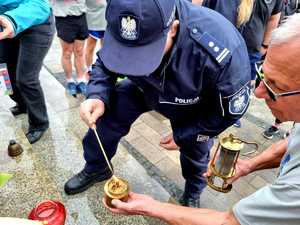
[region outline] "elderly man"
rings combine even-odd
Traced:
[[[159,218],[171,224],[186,224],[212,225],[222,224],[235,225],[239,224],[252,225],[296,225],[300,224],[300,150],[300,78],[300,63],[294,63],[296,59],[300,57],[300,15],[298,14],[289,18],[285,24],[273,33],[271,45],[266,59],[262,67],[258,67],[258,85],[255,93],[258,98],[264,98],[275,117],[283,121],[296,121],[295,127],[291,135],[288,140],[282,140],[266,149],[263,153],[249,160],[240,160],[237,169],[237,174],[232,181],[258,170],[270,168],[280,167],[279,174],[277,178],[273,184],[265,186],[253,194],[237,203],[234,207],[232,212],[219,212],[214,210],[204,209],[193,209],[165,203],[161,203],[147,196],[133,193],[131,193],[129,199],[126,203],[114,200],[113,205],[117,208],[109,210],[117,213],[130,214],[141,214]]]

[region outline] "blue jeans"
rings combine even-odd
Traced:
[[[47,53],[52,43],[54,32],[54,23],[53,18],[51,15],[48,20],[44,24],[33,26],[22,32],[12,39],[0,40],[0,63],[6,63],[8,68],[9,75],[12,83],[13,93],[10,97],[15,101],[20,108],[27,111],[29,122],[29,131],[38,130],[44,130],[48,128],[49,124],[44,96],[39,79],[39,74],[42,67],[43,60]]]
[[[262,56],[260,52],[254,52],[256,53],[251,53],[247,54],[249,55],[250,64],[251,68],[251,80],[255,80],[256,78],[256,74],[255,63],[256,63],[261,60]]]

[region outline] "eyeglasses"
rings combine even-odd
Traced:
[[[267,92],[270,98],[274,101],[276,101],[278,97],[280,97],[291,96],[300,94],[300,90],[294,91],[285,92],[281,93],[277,93],[272,89],[268,83],[268,82],[264,77],[264,73],[262,69],[262,63],[257,63],[255,64],[256,72],[256,77],[255,88],[257,88],[261,82],[263,82],[267,90]]]

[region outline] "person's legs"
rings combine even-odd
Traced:
[[[97,131],[109,160],[115,155],[120,138],[126,135],[129,131],[131,124],[143,113],[149,110],[147,106],[142,92],[130,81],[126,79],[119,83],[116,88],[112,93],[109,107],[103,116],[97,122]],[[85,168],[80,173],[76,175],[67,182],[65,186],[65,190],[67,194],[75,194],[84,191],[96,182],[99,182],[108,178],[111,176],[111,172],[108,170],[108,166],[102,153],[93,130],[89,129],[83,140],[84,157],[86,162]]]
[[[90,73],[92,69],[91,67],[94,62],[94,55],[95,49],[101,49],[101,48],[103,44],[103,39],[105,31],[103,30],[98,31],[90,30],[89,31],[89,36],[87,40],[85,55],[86,57],[86,72],[85,77],[86,75],[86,80],[88,81],[90,77]],[[97,43],[99,39],[99,48],[97,48]]]
[[[78,93],[80,93],[84,95],[86,95],[86,85],[87,81],[85,75],[85,71],[86,71],[85,67],[84,48],[85,41],[83,40],[75,40],[74,45],[74,62],[76,70],[77,76],[77,86],[76,88]]]
[[[97,40],[97,39],[92,38],[94,37],[89,36],[86,43],[85,54],[86,63],[86,67],[89,69],[93,62],[94,52],[96,46]]]
[[[29,119],[29,132],[27,133],[27,137],[31,143],[37,141],[41,136],[42,132],[48,128],[49,124],[46,106],[44,96],[39,79],[39,74],[42,67],[43,60],[49,49],[53,40],[54,30],[52,22],[36,26],[35,26],[23,32],[20,37],[20,48],[17,66],[16,81],[17,86],[26,105]],[[34,132],[38,130],[40,137],[34,137]]]
[[[206,179],[201,175],[208,170],[207,169],[209,160],[209,156],[210,150],[213,145],[213,139],[209,139],[208,141],[202,142],[190,141],[192,142],[186,142],[180,149],[180,159],[182,170],[182,174],[186,181],[184,193],[179,202],[183,205],[193,207],[200,207],[200,201],[199,197],[203,190],[206,186]]]
[[[75,40],[74,45],[74,62],[77,76],[77,80],[80,80],[84,78],[85,66],[84,49],[85,40]]]
[[[13,115],[18,115],[26,112],[26,106],[18,88],[16,85],[16,76],[17,66],[19,51],[19,44],[20,46],[19,38],[12,38],[14,39],[9,39],[1,40],[0,43],[0,63],[6,63],[13,91],[13,94],[9,97],[16,102],[16,106],[12,107],[10,110],[12,111]]]
[[[74,48],[74,43],[69,43],[61,39],[60,40],[61,45],[62,49],[62,53],[61,62],[66,78],[67,82],[67,90],[69,94],[75,96],[76,94],[76,84],[73,78],[72,77],[72,56]]]
[[[77,31],[74,46],[74,60],[77,76],[77,92],[86,95],[86,84],[87,82],[85,74],[86,70],[86,64],[84,54],[84,49],[85,41],[88,37],[89,36],[88,32],[88,28],[85,14],[80,15],[82,16],[77,17],[76,23],[77,27]]]
[[[62,48],[62,52],[61,63],[67,80],[68,80],[72,79],[72,56],[74,47],[74,43],[70,43],[63,41],[65,40],[60,39],[60,43]]]

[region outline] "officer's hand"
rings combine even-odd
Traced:
[[[167,150],[178,150],[179,148],[179,147],[175,142],[173,136],[173,134],[169,134],[168,136],[164,137],[160,140],[160,144],[159,145]]]
[[[236,166],[236,171],[235,176],[227,180],[227,183],[230,184],[231,184],[237,180],[241,177],[248,175],[251,171],[249,160],[246,160],[238,159]],[[212,175],[212,171],[210,170],[210,166],[211,162],[210,160],[208,167],[208,171],[202,175],[205,177],[210,177]]]
[[[97,120],[104,114],[105,109],[105,105],[101,100],[97,99],[88,99],[81,103],[80,110],[80,115],[81,117],[84,121],[90,128],[94,128],[95,125]]]
[[[109,209],[111,212],[119,214],[128,215],[144,215],[149,214],[149,211],[156,208],[155,205],[160,203],[149,196],[141,194],[139,194],[131,192],[129,195],[127,202],[123,202],[119,200],[112,200],[112,204],[115,208],[111,208],[106,204],[105,199],[102,200],[105,207]]]
[[[13,26],[9,20],[4,16],[0,16],[0,28],[1,26],[0,32],[1,30],[0,35],[0,40],[8,38],[13,38],[14,34],[14,30]]]

